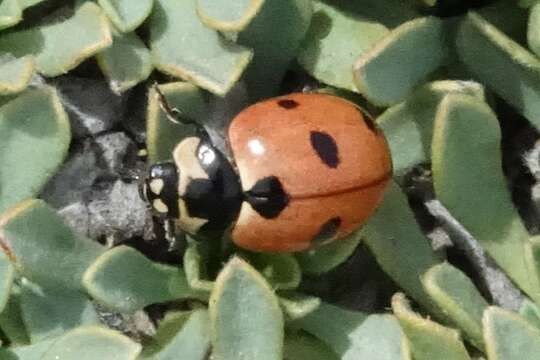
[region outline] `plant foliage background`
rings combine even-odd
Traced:
[[[58,1],[52,0],[0,0],[0,335],[2,359],[291,359],[499,359],[537,359],[540,352],[540,193],[538,183],[540,175],[540,2],[529,0],[468,1],[452,0],[137,0]],[[376,117],[391,146],[395,175],[381,206],[367,225],[345,240],[315,250],[292,254],[254,254],[234,248],[226,241],[198,242],[183,236],[172,249],[164,240],[162,227],[151,219],[131,177],[148,163],[167,159],[176,142],[195,131],[191,126],[173,124],[161,113],[154,90],[148,90],[155,81],[172,105],[206,126],[217,144],[227,151],[222,132],[237,112],[260,99],[294,91],[318,91],[337,94],[360,104]]]

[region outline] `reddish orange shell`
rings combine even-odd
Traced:
[[[277,177],[289,198],[289,203],[276,217],[268,219],[260,215],[247,203],[243,203],[239,217],[232,231],[233,241],[241,247],[256,251],[296,251],[310,248],[315,238],[332,228],[333,233],[324,242],[345,236],[363,224],[380,203],[386,186],[391,176],[391,159],[387,143],[382,133],[356,105],[341,98],[329,95],[297,93],[260,102],[242,111],[230,124],[228,136],[244,192],[249,191],[258,180],[272,176]]]

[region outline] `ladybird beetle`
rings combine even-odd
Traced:
[[[214,146],[207,135],[189,137],[181,141],[173,151],[173,161],[152,165],[144,182],[144,195],[155,213],[167,219],[174,219],[178,228],[197,237],[218,237],[228,231],[235,245],[249,250],[264,252],[289,252],[300,251],[344,237],[362,225],[378,206],[391,176],[392,166],[388,145],[382,133],[368,116],[356,105],[339,97],[323,94],[294,93],[256,103],[241,112],[231,121],[228,130],[228,140],[232,155],[231,161]]]

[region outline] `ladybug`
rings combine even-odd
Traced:
[[[144,182],[143,193],[155,213],[165,219],[174,220],[178,228],[198,238],[217,238],[229,232],[233,242],[241,248],[261,252],[290,252],[301,251],[342,238],[359,228],[375,210],[381,201],[392,172],[391,158],[385,137],[368,115],[353,103],[336,96],[314,93],[295,93],[265,100],[246,108],[233,119],[228,128],[228,142],[233,156],[230,160],[214,146],[204,131],[200,131],[200,135],[186,138],[175,147],[171,161],[152,165]]]

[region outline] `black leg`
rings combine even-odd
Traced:
[[[160,90],[157,81],[152,86],[157,96],[158,102],[161,109],[165,114],[170,121],[176,124],[190,124],[194,125],[199,126],[195,120],[188,117],[181,111],[178,109],[170,106],[164,94]]]

